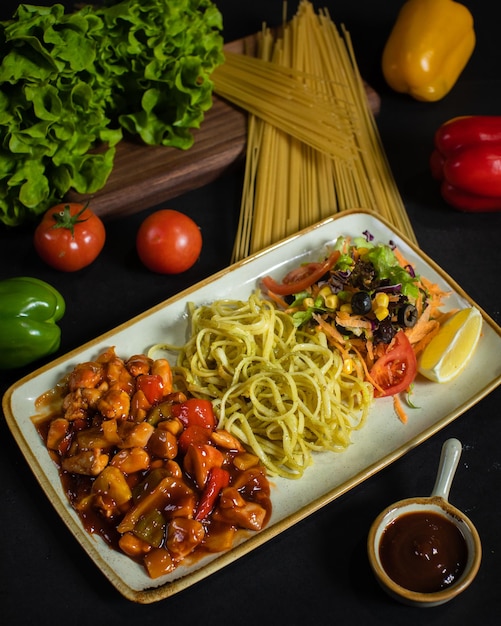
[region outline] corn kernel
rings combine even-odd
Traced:
[[[352,309],[351,304],[347,303],[345,303],[340,306],[340,311],[352,314]]]
[[[345,358],[343,364],[343,373],[347,374],[351,374],[354,370],[355,368],[355,364],[352,358]]]
[[[378,306],[374,311],[376,318],[380,321],[384,320],[389,315],[389,311],[387,307],[382,306]]]
[[[389,304],[389,298],[388,294],[382,292],[378,292],[375,296],[373,300],[373,310],[375,310],[379,307],[383,307],[387,308]]]
[[[331,288],[327,285],[323,286],[318,293],[318,296],[322,297],[324,299],[331,295],[332,295],[332,293]]]
[[[305,309],[312,308],[315,306],[315,302],[313,298],[309,297],[303,299],[303,306]]]
[[[337,295],[336,294],[332,294],[330,295],[324,299],[325,306],[330,309],[335,310],[338,308],[339,304],[339,299]]]

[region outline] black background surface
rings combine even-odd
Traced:
[[[4,420],[0,417],[0,619],[3,625],[71,622],[74,626],[109,624],[176,625],[249,624],[388,624],[497,624],[501,613],[500,575],[501,557],[501,452],[500,393],[499,389],[439,433],[372,478],[255,551],[185,591],[153,605],[137,605],[123,598],[100,573],[60,520],[29,469]],[[337,25],[343,23],[351,34],[362,75],[380,94],[383,102],[377,120],[386,151],[421,248],[442,266],[497,323],[501,323],[500,266],[501,214],[461,214],[444,205],[429,174],[428,164],[435,128],[453,116],[469,114],[501,114],[501,48],[499,38],[500,4],[477,0],[463,3],[473,12],[478,41],[473,56],[450,95],[436,103],[421,103],[389,91],[380,72],[381,51],[403,0],[339,0],[314,3],[317,8],[326,6]],[[70,276],[43,266],[32,249],[30,228],[0,229],[0,279],[17,275],[35,276],[48,281],[61,291],[67,302],[67,312],[62,322],[63,339],[59,354],[63,354],[229,264],[238,216],[243,168],[240,163],[212,184],[170,201],[168,206],[191,215],[203,230],[204,246],[200,261],[187,273],[173,278],[150,273],[140,265],[134,250],[135,232],[145,216],[158,207],[107,224],[108,239],[103,253],[93,265]],[[428,495],[433,486],[441,445],[450,436],[458,437],[464,449],[449,499],[473,519],[482,538],[484,554],[480,572],[471,587],[452,603],[426,610],[405,607],[389,599],[378,587],[369,569],[364,547],[371,522],[388,503],[412,495]],[[265,20],[271,26],[281,23],[282,0],[218,1],[223,17],[226,42],[258,31]],[[0,394],[30,369],[0,373]],[[18,3],[2,0],[0,19],[9,18]],[[298,4],[289,2],[290,13]]]

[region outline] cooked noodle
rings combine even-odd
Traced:
[[[295,328],[291,316],[277,309],[274,304],[261,298],[256,292],[246,301],[225,300],[191,309],[191,336],[183,347],[155,346],[152,350],[164,349],[178,352],[177,364],[173,369],[178,387],[183,388],[191,395],[211,399],[219,419],[218,426],[231,432],[258,456],[271,474],[289,478],[299,478],[311,463],[313,451],[342,451],[349,445],[351,432],[363,425],[372,401],[372,386],[354,374],[345,374],[343,358],[338,351],[328,346],[326,337],[322,332],[306,333]]]

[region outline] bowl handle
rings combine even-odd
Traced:
[[[436,481],[431,496],[433,497],[437,496],[447,500],[455,473],[458,465],[462,450],[462,444],[457,438],[450,438],[443,444]]]

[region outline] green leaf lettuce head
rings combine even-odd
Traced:
[[[0,221],[12,227],[38,215],[57,202],[71,189],[83,194],[94,193],[103,187],[113,167],[116,146],[126,133],[138,136],[144,143],[187,149],[194,143],[191,129],[198,128],[212,102],[211,72],[223,61],[222,16],[210,0],[125,0],[119,3],[109,2],[102,8],[85,7],[66,15],[62,5],[43,7],[20,4],[12,20],[0,23]]]

